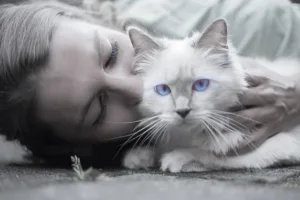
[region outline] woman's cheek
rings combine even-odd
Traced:
[[[137,124],[133,122],[137,120],[138,120],[138,115],[134,108],[129,108],[125,106],[118,104],[108,104],[107,106],[106,115],[102,124],[100,124],[96,131],[100,134],[106,135],[104,136],[106,137],[114,137],[124,135],[130,133],[136,125]]]

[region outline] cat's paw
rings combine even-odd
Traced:
[[[206,168],[204,168],[203,164],[200,162],[196,160],[192,160],[188,162],[183,165],[181,169],[181,172],[201,172],[209,170]]]
[[[161,163],[161,167],[159,168],[163,171],[168,171],[174,173],[182,172],[183,166],[188,163],[192,161],[194,161],[194,157],[192,154],[187,151],[184,151],[176,150],[171,152],[170,152],[163,155],[160,161]]]
[[[155,167],[155,150],[152,148],[141,147],[139,148],[132,149],[127,152],[126,153],[123,159],[122,165],[126,168],[133,169],[148,169],[154,167]]]

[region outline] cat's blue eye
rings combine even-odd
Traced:
[[[196,81],[193,83],[192,89],[196,91],[200,92],[204,91],[208,88],[209,84],[210,81],[207,79],[200,79]]]
[[[154,87],[154,88],[157,93],[163,96],[165,96],[171,93],[171,90],[168,85],[164,84],[161,84]]]

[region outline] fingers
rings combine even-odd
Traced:
[[[247,127],[251,127],[255,125],[256,124],[265,124],[276,121],[281,118],[281,116],[285,113],[281,113],[281,109],[280,111],[276,106],[270,106],[266,107],[256,107],[239,111],[234,113],[235,115],[234,120],[235,120]]]
[[[269,80],[265,77],[252,75],[247,74],[246,79],[246,80],[251,87],[255,87],[264,83],[268,81]]]
[[[250,87],[244,91],[240,97],[240,101],[243,105],[248,106],[254,106],[252,105],[258,106],[272,104],[276,102],[280,97],[284,97],[289,93],[294,92],[296,87],[294,82],[289,80],[285,80],[284,82],[277,81],[273,79],[268,78],[259,76],[248,76],[246,79],[250,85]]]
[[[254,105],[258,106],[275,103],[276,101],[276,95],[277,93],[271,88],[266,89],[261,86],[259,87],[250,88],[244,91],[242,95],[240,95],[239,99],[240,103],[246,106],[252,106]]]

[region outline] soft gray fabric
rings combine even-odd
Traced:
[[[250,56],[263,56],[271,59],[282,56],[287,56],[300,57],[300,6],[296,4],[292,4],[287,0],[116,0],[116,4],[118,12],[123,19],[133,19],[144,25],[147,28],[152,29],[159,34],[171,37],[182,38],[196,30],[201,31],[210,23],[217,18],[221,17],[227,19],[229,25],[231,38],[233,43],[237,48],[241,55]]]

